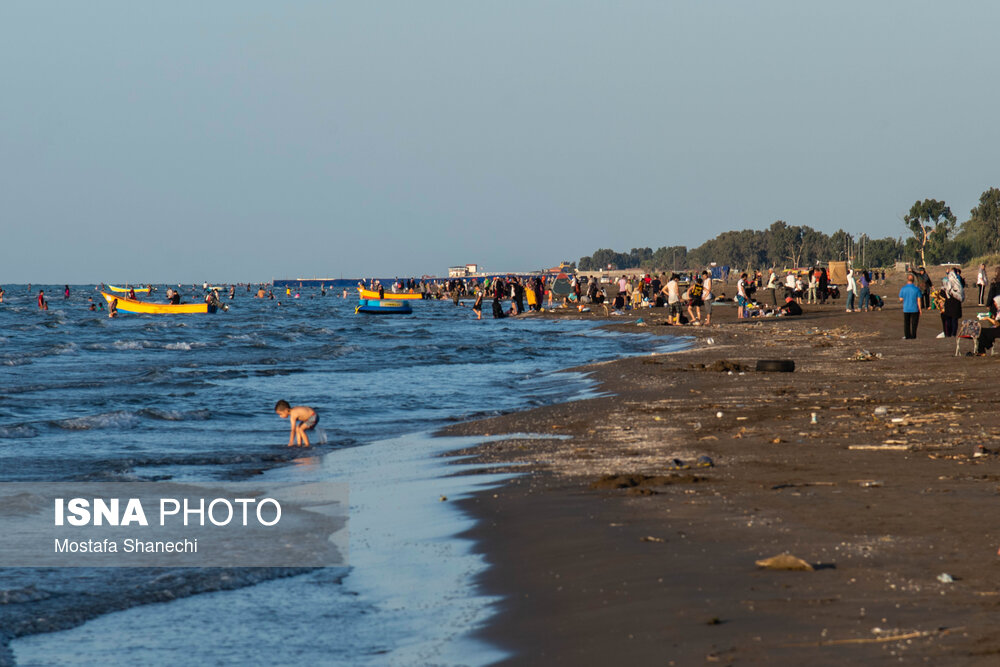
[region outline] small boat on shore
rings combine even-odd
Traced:
[[[218,307],[207,303],[179,304],[161,304],[129,299],[125,297],[107,293],[102,291],[101,294],[110,306],[113,301],[117,301],[116,306],[118,311],[145,314],[204,314],[217,312]]]
[[[394,293],[386,291],[381,298],[383,300],[391,300],[395,301],[408,300],[419,300],[423,299],[423,293]],[[380,300],[379,292],[361,288],[359,288],[359,298],[365,300]]]
[[[127,287],[123,288],[112,285],[107,285],[107,287],[111,292],[122,293],[128,293],[131,288],[135,293],[150,293],[150,287],[142,288],[132,288]]]
[[[412,314],[412,308],[409,303],[404,301],[369,299],[360,299],[355,311],[356,313],[381,314]]]

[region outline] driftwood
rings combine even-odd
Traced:
[[[964,627],[946,629],[946,628],[930,631],[916,631],[900,634],[869,638],[858,638],[834,640],[826,640],[814,642],[791,644],[784,645],[784,647],[816,647],[846,645],[859,645],[887,643],[917,638],[936,636],[942,636],[957,630],[963,630]]]
[[[873,451],[905,451],[910,449],[910,445],[903,445],[892,444],[888,445],[850,445],[848,450]]]

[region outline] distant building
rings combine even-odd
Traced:
[[[465,264],[467,265],[449,267],[448,272],[449,278],[463,278],[472,276],[478,273],[478,264]]]

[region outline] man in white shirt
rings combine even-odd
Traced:
[[[704,318],[703,325],[709,326],[711,317],[712,307],[712,302],[715,298],[711,291],[712,289],[712,281],[711,274],[706,270],[701,273],[703,289],[702,294]]]
[[[671,324],[680,325],[681,307],[679,284],[679,276],[676,274],[672,274],[670,279],[664,289],[666,293],[669,311],[669,320]]]
[[[796,276],[793,272],[789,271],[786,276],[785,281],[785,299],[789,296],[793,296],[796,289],[796,283],[797,281]]]

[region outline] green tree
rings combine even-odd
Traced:
[[[931,260],[935,261],[939,259],[947,244],[949,234],[955,229],[956,218],[944,201],[926,199],[922,202],[918,201],[914,203],[909,212],[904,218],[905,223],[913,235],[921,258],[921,265],[927,266],[927,255],[931,255]]]
[[[789,227],[785,221],[779,220],[771,224],[766,233],[766,263],[770,266],[782,267],[792,252],[792,248],[795,242],[795,228]]]
[[[845,261],[850,259],[850,250],[853,245],[853,237],[842,229],[839,229],[832,234],[828,245],[829,261]]]
[[[978,248],[981,253],[986,254],[1000,252],[1000,189],[993,187],[981,194],[979,205],[972,209],[970,218],[963,226],[963,232],[967,232],[970,239]]]
[[[829,259],[828,255],[829,237],[825,234],[813,229],[807,225],[801,228],[800,240],[801,246],[801,255],[798,262],[799,266],[814,266],[818,263]]]
[[[682,269],[688,267],[688,252],[686,246],[665,246],[657,249],[643,265],[655,270],[665,270],[672,271]]]
[[[904,249],[902,241],[888,237],[881,239],[868,239],[865,248],[865,262],[867,267],[892,267],[897,260],[901,259]]]

